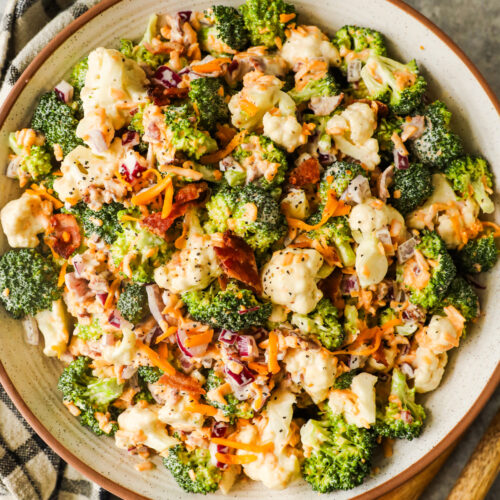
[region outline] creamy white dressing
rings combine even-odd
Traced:
[[[51,309],[42,311],[35,315],[38,327],[44,338],[44,347],[43,352],[46,356],[53,357],[60,357],[66,350],[69,338],[68,317],[63,301],[60,299],[53,302]]]

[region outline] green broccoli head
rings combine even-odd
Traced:
[[[451,113],[443,102],[439,101],[435,101],[427,107],[424,114],[427,125],[423,134],[418,138],[413,140],[411,144],[412,151],[420,162],[443,169],[454,159],[462,155],[463,151],[463,147],[460,137],[451,131],[449,126],[451,118]]]
[[[474,274],[487,271],[493,268],[497,261],[499,252],[493,234],[492,234],[472,240],[470,240],[456,255],[456,261],[459,268],[466,273]]]
[[[464,199],[473,198],[484,212],[488,214],[494,212],[494,203],[490,196],[492,192],[493,182],[493,175],[487,161],[480,157],[465,156],[454,159],[449,163],[444,172],[447,178],[450,182],[454,190]]]
[[[350,388],[352,383],[353,378],[358,374],[359,370],[358,369],[354,369],[343,373],[335,379],[335,382],[333,388],[339,390],[344,390]]]
[[[410,301],[415,304],[421,306],[426,309],[431,309],[437,305],[444,297],[449,286],[453,280],[456,274],[456,269],[452,259],[447,250],[444,242],[436,232],[427,230],[421,233],[421,240],[416,248],[428,259],[436,261],[436,266],[430,269],[430,278],[425,287],[419,290],[415,288],[410,284],[405,284],[410,292]]]
[[[217,124],[222,124],[227,123],[230,117],[228,106],[220,90],[224,88],[221,81],[216,78],[198,78],[190,82],[190,86],[189,97],[196,106],[199,113],[199,123],[201,128],[212,131],[215,130]]]
[[[291,21],[295,22],[295,16],[283,22],[281,16],[295,13],[295,7],[281,0],[247,0],[240,8],[245,26],[250,35],[251,45],[263,45],[269,48],[276,48],[276,37],[284,41],[286,25]]]
[[[149,313],[149,309],[147,295],[145,287],[142,285],[137,283],[133,283],[125,286],[120,295],[117,304],[118,309],[123,318],[132,323],[136,324],[143,320]]]
[[[330,412],[319,421],[310,419],[301,430],[301,437],[304,448],[312,450],[303,463],[302,470],[304,479],[311,484],[313,490],[323,493],[327,493],[339,489],[345,490],[353,488],[361,484],[370,471],[372,457],[375,444],[375,435],[370,429],[360,428],[346,423],[342,415],[331,415]]]
[[[70,208],[69,212],[76,216],[77,220],[83,228],[86,236],[90,237],[95,234],[108,244],[112,244],[123,230],[118,217],[118,214],[124,210],[124,206],[116,201],[109,204],[104,204],[100,210],[96,211],[91,210],[83,201]]]
[[[453,306],[462,314],[466,321],[468,321],[478,318],[480,311],[480,307],[479,298],[470,284],[461,276],[456,276],[451,283],[441,304],[442,307]]]
[[[240,288],[236,281],[230,281],[225,290],[221,290],[218,283],[214,283],[204,290],[190,291],[182,294],[182,299],[187,308],[190,315],[196,320],[210,325],[215,328],[224,328],[234,331],[238,331],[255,326],[264,326],[271,313],[272,307],[271,303],[260,301],[252,291]]]
[[[65,156],[79,145],[83,145],[83,141],[76,136],[76,129],[79,121],[77,117],[77,111],[60,100],[54,91],[50,91],[42,96],[35,110],[32,118],[31,127],[43,133],[49,146],[53,147],[57,143],[62,149]]]
[[[340,88],[335,80],[333,74],[329,73],[324,77],[319,79],[309,81],[301,91],[294,88],[288,92],[289,94],[297,104],[310,101],[312,97],[323,97],[334,96],[340,93]]]
[[[163,372],[160,368],[151,366],[139,366],[138,370],[138,374],[139,378],[143,380],[145,383],[149,383],[153,384],[157,382],[163,374]]]
[[[211,153],[217,150],[217,142],[206,132],[198,129],[198,119],[192,108],[189,104],[185,104],[178,106],[169,106],[164,117],[171,136],[171,144],[178,150],[182,151],[188,155],[197,159],[206,154]]]
[[[411,163],[409,168],[405,170],[396,169],[394,175],[394,179],[390,189],[392,196],[392,205],[405,216],[414,210],[423,203],[433,193],[432,175],[427,166],[417,163]]]
[[[41,145],[33,145],[27,150],[19,146],[16,141],[16,133],[9,134],[9,145],[13,152],[20,157],[20,168],[31,176],[35,181],[46,176],[52,171],[52,156],[50,150],[45,144]]]
[[[408,114],[420,106],[422,102],[422,98],[427,88],[427,84],[424,78],[419,74],[419,70],[415,60],[411,61],[407,64],[403,64],[389,58],[381,56],[370,56],[361,71],[361,76],[370,96],[374,99],[387,103],[393,112],[399,114]]]
[[[81,411],[80,417],[80,423],[88,427],[98,435],[106,434],[113,435],[118,428],[116,423],[112,425],[109,432],[105,432],[99,427],[99,423],[95,417],[96,412],[105,413],[109,411],[113,415],[114,409],[110,405],[123,393],[123,385],[118,383],[115,378],[99,378],[92,375],[92,370],[91,365],[92,361],[89,357],[80,356],[66,367],[63,371],[59,379],[58,388],[63,394],[63,400],[72,403]]]
[[[353,51],[356,53],[364,53],[361,60],[365,61],[370,55],[379,56],[386,56],[386,45],[382,34],[375,30],[369,28],[347,25],[337,31],[333,39],[333,43],[337,46],[343,58],[341,69],[345,74],[348,64],[343,54],[347,51]]]
[[[394,144],[391,138],[395,132],[398,136],[402,131],[403,120],[399,117],[395,115],[391,115],[388,117],[380,119],[376,130],[374,136],[377,140],[379,144],[379,151],[381,156],[388,161],[392,161],[393,156]]]
[[[88,56],[82,59],[72,68],[69,79],[69,83],[73,86],[75,92],[78,94],[80,93],[85,84],[85,80],[88,69]]]
[[[355,304],[346,304],[344,311],[344,330],[346,334],[352,337],[359,333],[358,322],[359,313],[357,308]]]
[[[88,326],[78,323],[74,331],[74,335],[84,340],[98,340],[104,333],[101,327],[100,322],[98,317],[94,317]]]
[[[204,228],[208,233],[219,232],[225,232],[228,228],[228,220],[236,206],[238,201],[238,192],[225,183],[221,183],[216,190],[206,205],[208,216],[208,220],[205,224]]]
[[[363,169],[359,163],[353,163],[345,161],[336,161],[326,169],[322,175],[318,193],[323,204],[327,203],[327,194],[330,189],[334,189],[337,197],[339,198],[347,188],[350,182],[359,175],[362,175],[369,179],[369,175],[367,171]]]
[[[28,315],[34,316],[38,311],[51,309],[53,301],[61,298],[62,290],[57,286],[58,276],[58,271],[52,259],[44,256],[34,249],[26,248],[9,250],[0,259],[0,300],[9,314],[18,320]]]
[[[332,303],[328,298],[322,298],[312,312],[306,315],[302,314],[294,313],[291,318],[291,323],[300,329],[301,332],[316,339],[327,349],[333,350],[342,345],[345,336],[344,331],[340,322],[337,308]]]
[[[177,445],[169,450],[169,455],[162,461],[180,487],[190,493],[196,493],[205,494],[215,492],[218,488],[222,475],[222,471],[212,464],[210,453],[207,448],[198,448],[191,451],[187,450],[184,445]]]
[[[394,368],[392,376],[390,395],[389,401],[384,408],[377,411],[377,418],[375,426],[375,431],[380,435],[385,437],[411,440],[417,437],[421,434],[426,416],[424,407],[415,402],[415,390],[408,387],[405,375],[398,368]]]
[[[272,140],[265,136],[256,134],[248,134],[234,151],[232,155],[237,162],[243,167],[243,171],[229,168],[225,173],[226,179],[231,187],[244,184],[247,176],[246,171],[256,164],[265,165],[266,175],[252,181],[255,184],[264,189],[273,189],[283,184],[288,167],[288,163],[286,153],[275,144]],[[267,176],[267,171],[273,174]]]
[[[210,400],[208,396],[209,391],[215,389],[224,383],[223,378],[219,377],[211,368],[207,375],[206,381],[203,387],[207,393],[205,397],[207,403],[218,409],[222,410],[225,416],[229,417],[232,422],[237,418],[244,418],[246,419],[253,418],[254,414],[253,411],[248,403],[244,401],[240,401],[231,393],[224,396],[227,404],[222,404],[216,401]]]
[[[341,260],[343,265],[347,267],[354,266],[355,262],[355,253],[352,247],[353,240],[347,217],[343,216],[340,216],[331,218],[319,228],[308,232],[307,236],[311,239],[323,242],[327,245],[334,245]],[[323,209],[321,206],[318,211],[309,218],[307,222],[312,225],[319,223],[322,216]]]

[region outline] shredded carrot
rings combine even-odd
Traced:
[[[186,338],[184,343],[187,348],[194,347],[210,343],[213,337],[213,330],[210,329],[205,332],[198,334],[189,336]]]
[[[198,413],[204,415],[213,417],[214,416],[218,413],[217,409],[214,407],[210,405],[202,404],[193,402],[186,406],[186,410],[190,412]]]
[[[149,168],[142,173],[142,177],[144,177],[148,174],[152,173],[156,176],[157,180],[158,183],[162,181],[163,180],[163,176],[161,174],[157,169],[153,168]]]
[[[160,358],[159,354],[148,346],[139,340],[136,340],[136,346],[140,352],[147,356],[152,365],[159,368],[169,375],[174,375],[176,372],[175,368],[167,361]]]
[[[168,178],[170,182],[168,183],[165,191],[163,207],[162,206],[161,218],[164,219],[169,215],[172,209],[173,203],[173,198],[174,190],[171,178],[170,177]]]
[[[231,62],[231,58],[223,57],[221,58],[217,58],[213,59],[206,63],[193,65],[192,68],[196,73],[210,73],[215,72],[221,70],[221,65]]]
[[[274,449],[274,444],[271,442],[264,445],[248,444],[224,438],[212,438],[211,441],[212,443],[236,449],[240,449],[246,451],[256,453],[263,453],[272,452]]]
[[[117,277],[112,283],[107,297],[104,306],[105,310],[111,306],[116,290],[117,290],[121,280]]]
[[[162,172],[167,173],[171,173],[178,176],[190,178],[194,180],[200,180],[203,178],[203,174],[195,170],[188,168],[177,167],[173,166],[167,167],[162,167]]]
[[[166,343],[162,343],[158,345],[158,354],[161,360],[167,360],[168,358],[168,347]]]
[[[233,455],[220,453],[216,452],[215,456],[218,462],[231,465],[248,464],[258,459],[255,455]]]
[[[500,237],[500,226],[493,222],[489,221],[481,221],[483,228],[484,231],[484,227],[492,227],[494,230],[493,235],[495,238]]]
[[[163,341],[164,340],[177,332],[177,327],[175,326],[170,326],[167,330],[156,339],[155,343],[157,344]]]
[[[261,375],[265,375],[269,373],[268,369],[265,365],[255,362],[248,362],[248,367],[252,370],[260,374]]]
[[[36,184],[31,184],[31,189],[38,195],[45,198],[53,203],[55,209],[57,209],[62,208],[63,204],[63,203],[56,198],[49,194],[46,190],[46,189]]]
[[[68,262],[66,260],[62,265],[59,275],[57,285],[58,287],[62,287],[65,281],[65,276]]]
[[[171,183],[171,177],[165,177],[159,182],[153,186],[143,191],[132,197],[131,201],[135,205],[145,205],[150,202],[165,190],[167,186]]]
[[[200,163],[205,164],[216,163],[227,156],[240,144],[242,140],[245,136],[247,132],[244,130],[234,136],[228,144],[222,149],[212,154],[206,155],[200,158]]]
[[[280,371],[280,367],[277,360],[278,348],[278,337],[275,332],[271,331],[269,334],[269,339],[268,362],[268,369],[270,373],[275,374]]]

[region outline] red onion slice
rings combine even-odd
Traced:
[[[159,67],[158,68],[153,77],[153,81],[167,88],[174,88],[178,86],[182,81],[182,77],[170,68],[164,65]]]
[[[185,23],[185,22],[189,22],[192,14],[192,12],[191,10],[188,10],[184,11],[180,11],[176,14],[180,22]]]
[[[379,197],[385,202],[390,196],[388,188],[392,183],[394,175],[394,165],[391,165],[383,171],[379,178],[377,183],[378,185],[378,191]]]
[[[124,133],[122,137],[122,144],[125,146],[132,147],[138,145],[140,141],[140,136],[138,132],[129,130]]]
[[[240,357],[247,360],[256,358],[259,354],[257,344],[253,336],[245,335],[239,335],[236,342],[238,351]]]
[[[183,328],[178,328],[176,333],[176,337],[177,343],[181,351],[188,357],[199,357],[203,355],[207,350],[208,344],[203,344],[198,346],[190,347],[186,347],[185,342],[188,337],[187,333]]]
[[[233,345],[236,341],[238,337],[238,335],[230,330],[224,329],[220,332],[218,340],[228,345]]]
[[[72,101],[74,92],[73,86],[64,80],[63,80],[55,86],[54,90],[58,98],[63,102],[67,104]]]
[[[39,343],[40,332],[36,320],[33,316],[26,316],[22,321],[23,326],[25,331],[25,336],[26,342],[30,345],[38,345]]]
[[[415,249],[417,244],[416,240],[412,237],[400,245],[397,250],[398,262],[402,264],[412,258],[415,252]]]
[[[347,66],[347,81],[350,83],[358,82],[361,78],[361,74],[362,64],[361,60],[357,59],[353,59],[355,60],[350,61]]]
[[[400,170],[405,170],[409,168],[409,160],[407,155],[403,155],[402,153],[395,149],[393,150],[395,167]]]
[[[255,377],[251,371],[241,362],[233,359],[231,362],[241,365],[242,369],[240,373],[233,372],[227,365],[223,369],[233,385],[233,383],[238,387],[243,387],[249,384],[255,380]]]
[[[97,295],[96,293],[96,298],[100,301],[102,305],[104,305],[108,296],[108,294],[106,293],[98,293]]]
[[[228,426],[227,423],[223,422],[214,422],[214,423],[211,430],[211,437],[214,437],[221,438],[225,437],[228,430]]]

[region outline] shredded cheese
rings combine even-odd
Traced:
[[[173,198],[174,190],[172,181],[170,177],[169,178],[168,178],[170,182],[169,182],[165,190],[164,200],[161,214],[161,218],[164,219],[169,215],[172,209],[173,203]]]
[[[213,330],[210,329],[205,332],[199,334],[193,335],[187,337],[184,343],[187,348],[194,347],[210,343],[213,337]]]
[[[112,283],[110,287],[110,289],[108,295],[104,304],[104,308],[106,309],[110,307],[113,301],[115,294],[115,293],[118,288],[120,284],[120,278],[116,278]]]
[[[200,162],[203,164],[207,164],[216,163],[227,156],[241,143],[247,132],[245,131],[241,131],[232,138],[226,146],[222,149],[212,154],[206,155],[200,158]]]
[[[198,413],[203,415],[212,417],[216,415],[217,415],[218,411],[215,407],[209,405],[193,402],[186,406],[186,410],[190,412]]]
[[[268,358],[268,369],[270,373],[275,374],[280,371],[280,367],[278,363],[277,357],[278,351],[278,338],[277,334],[272,330],[269,334]]]
[[[65,276],[68,263],[65,261],[62,265],[58,278],[57,286],[60,287],[62,287],[65,281]]]
[[[216,452],[215,456],[218,462],[231,465],[248,464],[258,459],[255,455],[233,455],[220,453]]]
[[[145,205],[151,202],[155,198],[162,193],[171,182],[171,177],[165,177],[159,182],[153,186],[140,192],[131,198],[131,202],[135,205]]]
[[[226,446],[230,448],[239,449],[250,452],[257,453],[263,453],[272,452],[274,449],[274,445],[272,442],[262,445],[242,443],[240,442],[224,438],[212,438],[211,442],[218,445]]]

